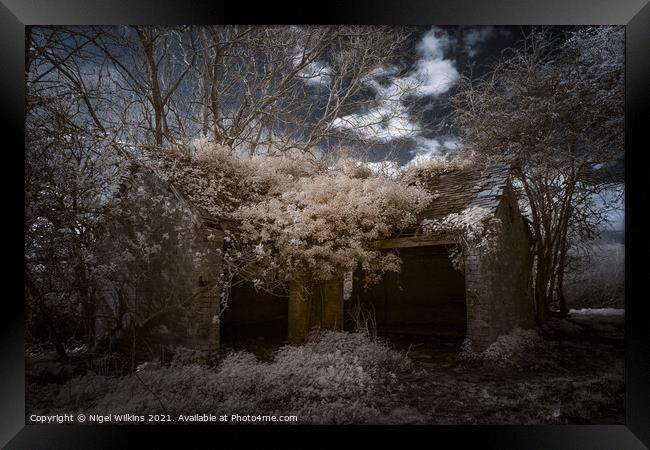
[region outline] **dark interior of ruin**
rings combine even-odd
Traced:
[[[364,290],[361,282],[355,282],[355,287],[348,310],[353,309],[355,301],[365,309],[374,310],[378,334],[412,334],[450,336],[464,336],[466,332],[466,314],[465,281],[463,273],[453,267],[450,257],[451,247],[443,245],[403,248],[397,250],[402,260],[402,270],[398,273],[387,272],[378,284],[373,285]]]

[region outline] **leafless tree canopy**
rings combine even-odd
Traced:
[[[27,79],[32,94],[45,87],[51,92],[52,83],[76,96],[88,124],[117,142],[174,146],[187,143],[199,136],[236,148],[245,147],[251,154],[260,151],[281,151],[293,148],[309,151],[340,134],[332,126],[334,119],[347,112],[367,109],[375,100],[363,94],[366,80],[373,72],[402,56],[410,33],[386,27],[302,27],[188,26],[184,27],[133,27],[35,28],[30,30],[30,49],[27,55]]]
[[[623,155],[623,42],[620,28],[588,27],[562,34],[534,30],[519,47],[508,50],[483,78],[461,78],[436,41],[428,50],[433,66],[446,68],[446,80],[431,77],[429,86],[403,64],[413,49],[411,28],[342,26],[286,27],[232,26],[127,26],[27,27],[26,38],[26,287],[30,316],[57,343],[59,334],[72,332],[57,327],[58,316],[75,317],[68,325],[82,327],[89,344],[95,339],[94,322],[97,285],[93,281],[97,263],[94,251],[102,218],[128,163],[164,154],[190,157],[203,142],[250,156],[273,154],[330,155],[350,145],[360,152],[378,144],[403,140],[424,129],[417,101],[434,92],[452,92],[453,123],[466,152],[481,160],[505,159],[513,165],[522,202],[537,242],[535,293],[541,322],[551,301],[558,300],[564,311],[563,276],[578,245],[596,234],[614,202],[612,187],[620,187],[620,180],[609,175]],[[430,76],[431,64],[419,68]]]
[[[528,36],[522,46],[508,51],[488,75],[478,80],[464,78],[452,102],[455,109],[454,118],[468,152],[474,152],[481,158],[504,159],[513,164],[526,209],[529,213],[536,241],[536,272],[535,289],[539,320],[543,321],[550,301],[555,298],[566,312],[563,290],[563,275],[570,261],[568,255],[570,246],[578,244],[581,238],[592,238],[607,217],[610,206],[618,202],[611,196],[604,196],[621,181],[611,175],[611,169],[622,159],[624,147],[624,94],[623,35],[619,28],[599,28],[577,32],[561,43],[547,30],[535,31]]]
[[[163,27],[140,26],[92,27],[28,27],[26,35],[27,132],[26,149],[26,269],[31,310],[57,343],[56,316],[67,308],[74,316],[75,301],[82,305],[81,319],[89,343],[94,339],[94,287],[91,273],[96,266],[93,251],[99,218],[129,160],[142,158],[144,148],[190,149],[197,138],[247,153],[322,152],[336,140],[356,139],[357,134],[344,134],[331,125],[339,115],[369,109],[375,100],[367,95],[367,78],[376,70],[402,57],[408,41],[408,30],[385,27],[323,27],[185,26]]]

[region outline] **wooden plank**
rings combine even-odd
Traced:
[[[412,237],[403,237],[383,240],[379,242],[379,248],[383,249],[398,248],[418,247],[455,244],[459,242],[451,237],[437,238],[421,236],[414,236]]]

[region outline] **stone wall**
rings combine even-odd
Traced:
[[[182,199],[172,187],[144,169],[136,168],[124,183],[108,218],[105,236],[100,247],[103,294],[103,301],[98,310],[98,330],[115,334],[115,330],[124,333],[135,328],[139,330],[136,338],[145,341],[147,346],[182,346],[202,350],[218,349],[220,335],[220,282],[224,229],[220,222],[206,220],[198,210]],[[418,308],[425,306],[440,313],[453,297],[466,306],[466,331],[474,349],[483,350],[500,335],[508,333],[515,326],[529,327],[534,325],[534,311],[531,284],[532,255],[528,230],[520,213],[512,188],[508,183],[495,212],[502,224],[495,251],[487,256],[469,250],[465,254],[464,278],[443,268],[451,266],[447,247],[433,247],[411,250],[426,259],[426,265],[414,255],[414,267],[405,262],[405,271],[396,282],[386,279],[383,291],[387,301],[394,302],[398,293],[385,287],[395,285],[395,290],[405,284],[414,286],[412,310],[417,312],[415,321],[398,310],[398,322],[420,323],[425,316]],[[287,301],[287,335],[291,342],[302,342],[312,327],[339,329],[343,328],[343,279],[316,286],[306,277],[291,284]],[[465,331],[465,323],[450,312],[447,322],[457,324],[459,330]],[[435,287],[433,293],[417,287]],[[429,305],[432,295],[441,301]],[[430,273],[420,273],[431,265]],[[440,324],[426,328],[442,328]],[[452,284],[452,277],[461,281]]]
[[[482,255],[475,251],[467,251],[465,257],[465,278],[467,297],[467,335],[474,350],[481,351],[491,344],[498,336],[509,333],[515,325],[526,328],[534,326],[534,307],[532,295],[531,272],[533,258],[528,230],[517,204],[512,187],[509,183],[505,188],[495,215],[501,220],[501,231],[495,251],[487,255]]]
[[[343,329],[343,277],[322,284],[313,284],[306,275],[300,280],[292,281],[289,286],[288,311],[288,340],[293,343],[302,343],[309,332],[315,327],[323,329]]]
[[[182,346],[202,350],[215,350],[219,346],[220,281],[224,230],[218,221],[208,221],[169,185],[145,168],[133,166],[106,214],[106,224],[98,254],[99,264],[98,276],[102,291],[97,327],[112,340],[132,342],[134,337],[138,348],[156,351],[164,347]]]
[[[205,227],[207,228],[197,230],[197,235],[194,247],[194,252],[209,252],[201,263],[191,267],[192,273],[187,273],[187,276],[196,280],[196,307],[189,309],[187,314],[181,316],[185,321],[187,333],[181,332],[179,338],[183,337],[185,341],[184,347],[200,350],[209,351],[218,349],[220,341],[220,326],[221,320],[220,307],[221,285],[219,277],[221,270],[221,250],[223,243],[224,233],[222,229]]]

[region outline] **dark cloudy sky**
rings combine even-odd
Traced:
[[[330,123],[334,129],[361,137],[364,142],[359,148],[367,162],[376,163],[389,160],[395,168],[452,151],[460,145],[456,132],[447,122],[450,111],[449,99],[462,75],[476,77],[484,74],[505,49],[519,45],[526,34],[530,33],[531,27],[513,26],[432,26],[408,29],[413,30],[407,54],[391,65],[378,67],[365,80],[364,98],[373,99],[365,109],[345,112]],[[310,110],[317,115],[320,103],[327,103],[328,60],[314,62],[299,74],[310,92]],[[186,80],[179,90],[180,97],[197,88],[190,80]],[[550,27],[558,36],[576,27]],[[122,27],[123,33],[135,33],[131,28]],[[98,71],[97,66],[84,69],[92,73]],[[309,112],[305,112],[305,120],[310,123]],[[402,95],[403,90],[410,91],[409,95]],[[622,217],[617,226],[622,228]],[[329,145],[325,141],[323,151]],[[104,58],[98,54],[100,62]]]
[[[448,99],[461,75],[479,76],[484,73],[505,48],[516,46],[528,29],[517,26],[511,27],[478,26],[474,27],[429,27],[420,29],[413,33],[411,56],[405,63],[408,67],[388,67],[378,70],[375,78],[367,82],[377,100],[377,106],[367,111],[339,118],[335,124],[340,129],[358,129],[362,138],[375,142],[376,146],[370,159],[382,160],[388,157],[397,159],[401,165],[415,158],[425,158],[452,150],[458,145],[454,131],[445,126],[445,119],[450,112]],[[400,87],[417,86],[413,95],[402,99],[397,93]],[[392,118],[386,121],[368,128],[358,128],[362,124],[376,122],[384,115]]]
[[[525,35],[531,32],[531,27],[515,26],[433,26],[416,29],[413,35],[410,54],[400,66],[384,67],[376,71],[376,76],[367,81],[370,91],[377,101],[377,107],[338,118],[333,125],[342,130],[354,130],[360,137],[373,144],[373,150],[366,156],[372,161],[395,160],[400,164],[405,164],[414,159],[422,159],[451,151],[459,145],[455,132],[449,125],[447,119],[450,112],[449,99],[461,75],[476,77],[484,74],[506,48],[519,46]],[[400,87],[418,86],[414,94],[404,97],[398,94]],[[555,34],[561,35],[577,27],[550,27]],[[314,77],[311,81],[315,83],[322,82],[324,78]],[[326,68],[319,67],[321,74],[326,74]],[[361,127],[368,123],[374,123],[369,127]],[[389,118],[382,122],[382,117]]]
[[[420,161],[452,151],[460,144],[453,129],[445,122],[450,112],[449,99],[461,75],[476,77],[485,74],[505,49],[519,45],[531,28],[518,26],[476,26],[472,27],[430,27],[419,29],[413,35],[411,58],[405,63],[406,67],[385,68],[377,72],[377,77],[367,81],[377,101],[377,106],[367,111],[339,118],[339,127],[354,129],[365,122],[373,123],[388,111],[397,116],[379,125],[358,129],[364,139],[373,141],[376,145],[368,155],[369,161],[382,162],[385,169],[387,160],[394,160],[394,167]],[[624,227],[624,210],[622,202],[618,211],[613,211],[610,218],[612,222],[607,228],[621,231]],[[411,83],[417,86],[416,93],[405,98],[395,94],[396,86],[407,86]],[[576,27],[553,27],[552,31],[560,35]],[[415,118],[414,112],[423,112],[423,116]],[[605,192],[605,196],[614,196],[616,192]],[[622,178],[622,160],[619,169]]]

